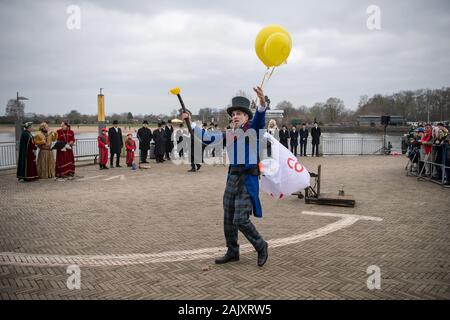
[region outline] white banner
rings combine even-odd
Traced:
[[[266,132],[263,137],[271,142],[271,157],[260,162],[261,180],[261,189],[268,194],[276,198],[283,198],[310,186],[310,175],[308,171],[304,166],[300,164],[296,157],[292,153],[270,134]]]

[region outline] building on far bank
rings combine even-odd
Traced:
[[[363,116],[358,116],[357,122],[358,121],[358,126],[381,126],[381,115],[361,115]],[[389,125],[404,125],[406,120],[402,117],[404,116],[397,115],[391,115]]]

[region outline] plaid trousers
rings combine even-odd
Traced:
[[[244,178],[243,176],[240,184],[240,175],[228,175],[226,187],[223,198],[224,214],[224,232],[226,241],[226,245],[228,249],[227,254],[231,256],[239,255],[238,234],[239,229],[258,252],[260,250],[264,247],[265,242],[252,223],[249,218],[252,213],[253,208],[251,198],[245,187]]]

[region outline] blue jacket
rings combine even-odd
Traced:
[[[257,161],[255,161],[259,152],[259,130],[265,128],[265,111],[260,112],[256,109],[253,119],[244,127],[244,131],[249,128],[255,130],[257,135],[256,150],[246,142],[245,145],[245,167],[249,168],[257,166]],[[245,184],[247,191],[250,195],[253,207],[253,214],[257,217],[262,217],[262,208],[259,197],[259,177],[252,175],[245,175]],[[229,157],[234,153],[234,159],[229,159],[231,167],[240,165],[237,160],[238,154],[237,149],[238,145],[235,141],[233,144],[227,142],[227,153]],[[203,137],[203,141],[205,145],[223,138],[222,134],[210,134],[206,132]],[[202,137],[201,128],[195,127],[194,132],[197,137]],[[234,147],[234,151],[230,149]]]

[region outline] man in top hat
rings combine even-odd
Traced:
[[[100,170],[107,169],[109,168],[106,166],[108,159],[109,139],[107,135],[109,129],[103,128],[101,133],[98,137],[98,145],[100,158],[99,159],[99,164]]]
[[[262,210],[259,198],[258,163],[252,159],[258,159],[258,141],[250,144],[249,139],[240,139],[228,129],[227,136],[227,153],[229,157],[233,154],[233,159],[229,159],[230,163],[223,200],[224,216],[224,233],[228,250],[224,256],[216,259],[215,264],[222,264],[239,260],[238,231],[241,231],[254,247],[257,252],[257,265],[262,267],[268,259],[268,244],[260,235],[250,220],[251,213],[258,217],[262,217]],[[265,114],[266,108],[264,95],[261,87],[254,88],[258,96],[261,105],[255,110],[254,118],[250,106],[250,102],[247,98],[239,96],[232,99],[232,106],[227,109],[228,114],[232,117],[231,129],[240,132],[255,133],[254,137],[259,140],[259,131],[265,127]],[[195,137],[201,137],[201,130],[192,122]],[[238,156],[238,152],[232,152],[244,146],[245,154],[244,159]],[[221,135],[206,137],[205,141],[214,142],[216,137],[220,139]],[[189,114],[183,112],[182,119],[188,118]],[[240,146],[239,142],[245,144]],[[257,147],[252,149],[252,145]]]
[[[38,179],[35,151],[37,147],[34,142],[34,138],[32,134],[32,122],[26,122],[24,125],[24,130],[21,135],[19,147],[19,155],[17,165],[17,177],[19,181],[30,181]]]
[[[147,161],[147,157],[148,151],[150,148],[150,143],[153,138],[152,132],[151,131],[148,127],[148,122],[149,121],[145,120],[143,121],[143,125],[137,132],[137,137],[139,141],[140,157],[140,162],[143,163],[148,163]]]
[[[110,143],[110,167],[113,168],[113,162],[114,154],[116,157],[116,167],[121,167],[120,164],[120,154],[123,147],[123,141],[121,128],[118,127],[118,121],[114,119],[113,123],[113,127],[110,128],[108,132],[109,139]]]

